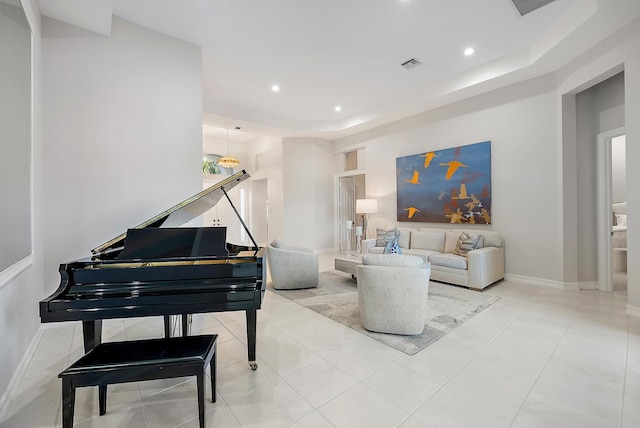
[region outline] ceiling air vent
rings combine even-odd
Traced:
[[[422,64],[422,62],[416,58],[412,58],[402,63],[401,66],[408,70],[416,67]]]
[[[511,0],[517,9],[521,16],[522,16],[550,3],[556,0]]]

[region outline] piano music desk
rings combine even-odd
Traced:
[[[210,365],[212,402],[216,402],[216,360],[215,356],[217,335],[193,336],[106,343],[98,345],[58,375],[62,380],[62,400],[63,428],[71,428],[73,423],[76,387],[99,386],[99,407],[100,415],[104,415],[106,411],[107,385],[112,384],[187,376],[196,376],[200,427],[205,427],[204,383],[207,365]]]

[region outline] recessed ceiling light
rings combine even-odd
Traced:
[[[342,110],[341,106],[337,105],[339,106],[337,106],[334,108],[335,112],[340,112]]]
[[[274,84],[271,89],[273,90],[271,91],[278,92],[280,90],[279,86],[276,84]]]
[[[469,47],[464,50],[464,55],[469,56],[473,54],[475,53],[473,52],[475,52],[473,48]]]

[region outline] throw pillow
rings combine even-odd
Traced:
[[[461,232],[457,231],[447,231],[446,233],[445,244],[445,253],[452,253],[454,252],[458,242]]]
[[[468,257],[468,252],[473,250],[477,248],[481,248],[480,242],[482,238],[482,235],[478,235],[471,237],[465,232],[460,234],[458,242],[454,251],[454,254],[465,257]]]
[[[396,229],[400,232],[400,236],[398,239],[398,243],[401,248],[405,249],[409,249],[410,247],[410,238],[412,230],[413,229],[407,228],[398,228]]]
[[[387,243],[383,252],[385,254],[401,254],[402,252],[400,247],[398,243],[398,240],[400,236],[400,232],[396,230],[395,231],[394,237]]]
[[[377,232],[376,247],[386,247],[387,243],[395,237],[395,232],[398,230],[395,228],[388,230],[387,230],[380,228],[376,228]]]
[[[442,253],[445,247],[445,232],[443,231],[426,232],[422,231],[416,231],[411,233],[411,249],[419,249],[435,251]]]

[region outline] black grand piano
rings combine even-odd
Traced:
[[[170,316],[182,316],[182,334],[187,335],[187,318],[190,314],[242,310],[246,312],[248,359],[251,369],[256,371],[256,331],[257,311],[261,305],[266,283],[265,266],[263,262],[264,249],[257,245],[228,195],[229,190],[250,176],[244,171],[240,171],[205,190],[92,250],[92,257],[60,264],[61,284],[54,293],[40,302],[40,322],[82,321],[85,353],[101,343],[102,319],[155,316],[164,316],[165,336],[170,336]],[[226,243],[226,227],[179,227],[202,214],[219,202],[224,196],[228,200],[252,242],[253,247],[235,245]]]

